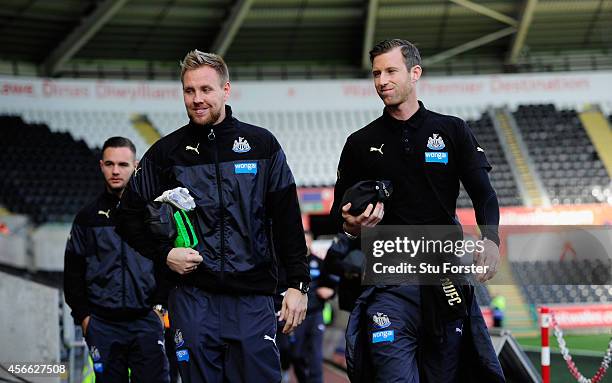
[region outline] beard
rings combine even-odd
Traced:
[[[207,125],[216,123],[219,119],[221,115],[221,108],[216,109],[210,108],[208,110],[208,114],[204,116],[200,117],[195,114],[195,112],[190,109],[187,110],[190,121],[196,124],[201,125]]]
[[[381,99],[385,105],[385,106],[390,107],[397,107],[405,102],[409,99],[409,95],[412,91],[412,88],[402,87],[395,87],[395,94],[385,95],[380,91],[378,89],[378,94]]]

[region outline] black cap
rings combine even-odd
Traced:
[[[361,181],[352,186],[351,188],[347,189],[343,196],[341,206],[345,206],[349,202],[351,203],[351,207],[348,212],[353,216],[357,216],[364,212],[369,203],[374,204],[388,200],[391,196],[393,189],[391,181],[385,180],[378,181],[372,180],[367,180],[365,181]]]

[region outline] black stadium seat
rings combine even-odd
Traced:
[[[522,203],[515,180],[498,139],[491,120],[487,114],[483,114],[480,119],[466,121],[482,146],[486,150],[487,157],[493,168],[490,174],[491,182],[498,196],[499,206],[520,206]],[[462,185],[457,203],[457,207],[463,208],[472,207],[471,201]]]
[[[546,261],[510,262],[513,273],[529,304],[581,303],[609,303],[612,299],[612,287],[609,283],[612,270],[612,262],[600,260],[585,260]]]
[[[24,123],[19,116],[0,116],[0,202],[13,212],[29,215],[34,223],[43,223],[49,221],[70,221],[81,207],[103,189],[103,182],[99,169],[97,155],[89,149],[83,141],[75,141],[70,134],[51,132],[46,125]]]
[[[593,189],[597,187],[605,187],[610,184],[610,178],[607,173],[575,110],[558,110],[551,103],[541,105],[521,105],[513,114],[547,192],[553,204],[595,203],[599,202],[593,194]]]

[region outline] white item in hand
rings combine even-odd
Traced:
[[[188,211],[195,209],[195,203],[194,199],[190,195],[188,189],[181,187],[177,187],[177,188],[169,190],[164,191],[161,196],[157,197],[154,201],[161,202],[166,202],[171,204],[177,208]]]

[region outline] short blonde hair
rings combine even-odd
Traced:
[[[204,66],[208,66],[213,68],[218,73],[221,80],[221,85],[223,85],[229,81],[229,71],[227,66],[222,57],[216,54],[203,52],[196,49],[187,53],[183,60],[180,62],[181,72],[181,81],[183,81],[185,71],[197,69]]]

